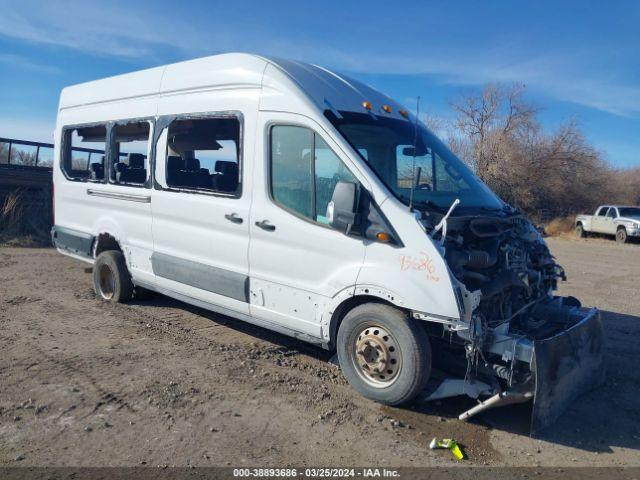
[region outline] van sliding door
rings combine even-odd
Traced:
[[[250,187],[243,172],[248,154],[243,143],[243,115],[239,113],[215,113],[172,115],[158,141],[156,155],[155,182],[152,201],[154,250],[152,264],[158,286],[188,297],[203,301],[220,308],[248,314],[248,263]],[[168,112],[185,105],[171,98],[161,100],[161,108]]]

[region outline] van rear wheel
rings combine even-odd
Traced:
[[[365,397],[387,405],[398,405],[409,401],[424,389],[429,378],[431,369],[431,351],[428,338],[424,330],[404,312],[388,305],[369,303],[356,307],[347,314],[340,325],[337,340],[337,354],[343,374],[351,386]]]
[[[99,254],[94,264],[93,271],[93,277],[94,289],[97,295],[104,300],[112,302],[125,303],[132,299],[134,291],[134,286],[127,268],[124,256],[121,251],[113,250],[109,250]]]

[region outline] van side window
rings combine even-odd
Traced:
[[[169,187],[199,190],[221,193],[234,194],[239,191],[240,183],[240,167],[239,156],[240,134],[240,121],[236,118],[211,118],[207,119],[192,119],[176,120],[170,124],[168,133],[167,144],[166,182]]]
[[[62,158],[61,166],[63,171],[68,178],[79,181],[89,181],[100,182],[104,181],[105,156],[106,146],[106,125],[97,125],[99,126],[82,127],[64,130],[64,136]]]
[[[114,135],[115,149],[111,168],[110,181],[118,184],[135,185],[141,185],[145,184],[149,170],[148,151],[149,145],[150,123],[146,121],[114,125]]]
[[[358,182],[355,178],[322,138],[307,128],[294,126],[274,126],[271,130],[271,191],[274,201],[289,210],[322,224],[327,224],[326,211],[338,181]]]
[[[316,210],[314,218],[320,223],[329,224],[326,214],[328,205],[331,201],[336,184],[340,181],[352,182],[357,184],[358,182],[344,164],[322,139],[322,138],[314,134],[315,138],[315,199]]]

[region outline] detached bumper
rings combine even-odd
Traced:
[[[541,431],[555,421],[576,398],[603,384],[605,379],[604,356],[604,339],[599,310],[593,309],[584,314],[583,319],[565,331],[547,339],[534,341],[535,389],[531,422],[531,434]]]

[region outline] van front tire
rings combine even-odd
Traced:
[[[127,268],[124,256],[121,251],[113,250],[109,250],[99,254],[94,264],[93,271],[93,277],[94,289],[98,297],[106,301],[113,302],[124,303],[129,301],[133,298],[134,290],[134,286]]]
[[[431,350],[428,338],[424,330],[405,313],[389,305],[370,303],[357,306],[347,314],[340,325],[337,338],[337,354],[344,377],[355,390],[365,397],[387,405],[399,405],[410,401],[425,388],[431,372]]]

